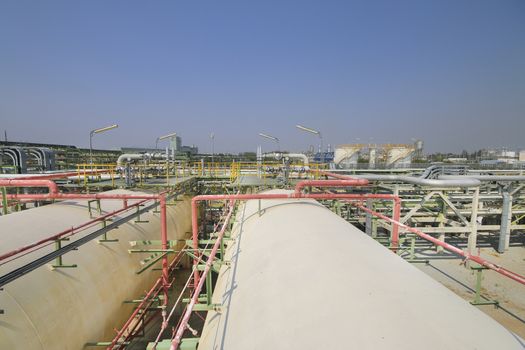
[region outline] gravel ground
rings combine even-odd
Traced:
[[[483,270],[482,295],[488,298],[499,302],[501,309],[491,305],[476,306],[513,332],[525,339],[525,285],[522,285],[491,270]],[[416,266],[426,273],[434,278],[466,300],[472,301],[475,295],[473,291],[476,284],[476,272],[464,265],[462,260],[446,254],[437,254],[434,249],[421,249],[418,253],[419,258],[429,259],[429,264],[417,263]],[[525,246],[513,246],[503,254],[499,254],[491,247],[484,247],[479,250],[481,256],[486,259],[521,275],[525,275]],[[521,321],[507,313],[504,309],[518,317]]]

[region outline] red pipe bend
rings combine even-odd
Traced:
[[[0,187],[47,187],[50,194],[58,194],[58,187],[56,183],[50,180],[38,180],[16,179],[0,179]]]

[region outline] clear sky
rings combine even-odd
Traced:
[[[156,136],[175,131],[182,136],[184,144],[196,144],[204,151],[210,151],[209,133],[215,132],[215,151],[254,151],[259,143],[270,149],[271,144],[256,135],[261,131],[280,137],[282,148],[299,151],[317,142],[315,136],[297,130],[294,125],[298,123],[322,130],[326,144],[363,142],[405,143],[414,138],[424,139],[426,151],[458,151],[497,146],[525,149],[525,0],[424,0],[398,1],[220,0],[118,1],[0,0],[0,130],[6,129],[10,140],[89,145],[89,130],[114,123],[121,124],[118,129],[95,136],[94,143],[97,148],[117,148],[121,146],[154,146]]]

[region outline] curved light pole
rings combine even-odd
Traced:
[[[280,153],[280,142],[278,138],[267,134],[261,133],[259,133],[259,137],[260,136],[267,139],[275,141],[277,144],[277,148]]]
[[[323,143],[323,139],[320,131],[310,128],[297,124],[296,127],[301,130],[314,134],[318,135],[319,139],[320,137],[321,157],[321,163],[324,163],[324,158]]]
[[[211,143],[211,150],[212,160],[212,164],[214,164],[214,141],[215,135],[213,131],[210,135]]]
[[[101,133],[118,127],[118,124],[114,124],[109,126],[97,129],[91,130],[90,133],[90,164],[93,164],[92,149],[92,139],[95,133],[96,134]]]
[[[166,134],[168,135],[161,136],[156,139],[156,143],[155,150],[158,150],[158,143],[161,139],[162,140],[170,138],[178,136],[177,135],[177,133],[173,132],[175,133]]]

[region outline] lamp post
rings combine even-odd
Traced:
[[[93,164],[92,149],[92,139],[95,133],[96,134],[101,133],[118,127],[117,123],[109,126],[97,129],[91,130],[90,133],[90,162],[91,166]]]
[[[267,139],[275,141],[277,144],[277,148],[280,153],[280,143],[278,138],[267,134],[261,133],[259,133],[259,137],[260,136]]]
[[[210,135],[211,143],[211,150],[212,160],[212,164],[214,164],[214,141],[215,135],[213,131]]]
[[[175,132],[174,133],[166,134],[168,135],[161,136],[156,139],[156,143],[155,150],[158,150],[158,143],[161,139],[162,140],[170,138],[175,137],[178,135]]]
[[[324,163],[323,141],[323,139],[320,131],[310,128],[297,124],[296,127],[301,130],[314,134],[316,134],[320,139],[321,157],[321,163]]]

